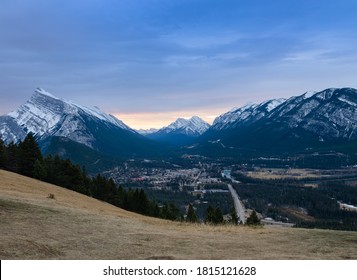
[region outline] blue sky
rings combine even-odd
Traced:
[[[0,0],[0,114],[4,114],[16,108],[29,98],[35,88],[39,86],[64,99],[69,99],[84,105],[96,105],[106,112],[114,114],[128,124],[136,128],[161,127],[180,117],[186,117],[196,114],[209,121],[215,116],[248,102],[259,102],[267,99],[293,96],[312,90],[322,90],[329,87],[357,87],[357,16],[357,1],[347,0],[332,1],[280,0],[275,1],[261,0],[102,0]]]

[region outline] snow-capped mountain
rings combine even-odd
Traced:
[[[259,104],[254,104],[250,103],[240,108],[234,108],[228,112],[217,117],[213,122],[212,129],[218,130],[236,127],[243,124],[247,124],[252,123],[264,117],[277,107],[287,100],[282,98],[278,99],[269,100]]]
[[[197,116],[194,116],[189,119],[179,118],[168,126],[164,127],[156,132],[148,135],[147,136],[151,139],[167,142],[177,145],[186,145],[209,129],[210,125],[206,122]]]
[[[285,123],[290,128],[299,128],[314,134],[319,137],[320,141],[328,139],[353,139],[357,138],[357,90],[350,88],[343,88],[341,89],[329,89],[313,94],[306,93],[297,97],[293,97],[289,99],[269,116],[270,120],[280,121]]]
[[[192,152],[213,150],[215,155],[220,153],[220,149],[226,150],[225,155],[229,155],[235,151],[239,152],[244,150],[255,151],[273,151],[284,152],[293,149],[301,151],[310,150],[311,147],[323,147],[328,149],[332,145],[344,145],[350,147],[352,142],[357,144],[357,90],[352,88],[328,89],[318,92],[307,92],[299,96],[295,96],[288,99],[275,99],[266,101],[259,104],[248,104],[240,108],[236,108],[216,118],[212,126],[196,116],[189,119],[180,118],[169,125],[144,137],[113,116],[106,114],[96,107],[86,107],[73,102],[60,99],[42,89],[38,88],[27,102],[22,105],[16,110],[4,116],[0,116],[0,137],[6,143],[22,141],[29,132],[33,133],[39,142],[43,151],[49,151],[72,157],[68,154],[69,144],[74,152],[80,150],[77,145],[83,145],[102,154],[117,156],[147,156],[167,153],[162,142],[169,143],[178,146],[189,145]],[[156,143],[150,139],[159,141],[162,143]]]
[[[96,107],[86,107],[73,102],[60,99],[38,87],[27,102],[22,105],[16,110],[4,116],[0,116],[0,136],[5,143],[16,142],[23,140],[30,131],[34,135],[41,146],[42,150],[46,150],[51,144],[53,138],[60,138],[67,139],[66,142],[70,141],[84,145],[99,152],[112,155],[135,154],[139,153],[151,146],[152,142],[145,138],[113,116],[105,113]]]
[[[158,133],[164,133],[169,134],[167,133],[183,134],[191,136],[198,136],[204,133],[210,126],[209,124],[197,116],[194,116],[189,119],[179,118],[175,121],[169,125],[159,130],[158,129]]]
[[[86,121],[91,120],[114,126],[129,131],[134,131],[121,121],[114,117],[103,112],[97,107],[87,107],[76,104],[73,102],[60,99],[40,88],[37,88],[29,100],[14,111],[5,116],[0,117],[0,134],[5,143],[16,142],[23,139],[27,133],[32,133],[39,139],[51,136],[56,136],[65,137],[93,148],[93,142],[96,137],[86,129]]]
[[[304,149],[323,145],[327,146],[332,141],[342,143],[346,143],[346,141],[357,140],[357,90],[350,88],[342,88],[340,89],[329,89],[319,92],[307,92],[299,96],[295,96],[286,100],[282,99],[271,100],[258,104],[250,104],[239,108],[235,108],[228,112],[216,118],[212,126],[201,138],[201,142],[213,143],[219,139],[221,144],[231,148],[238,147],[241,149],[280,149],[284,150],[293,149]]]
[[[140,134],[145,136],[156,132],[160,129],[153,128],[149,128],[151,129],[137,129],[136,132],[138,132]]]

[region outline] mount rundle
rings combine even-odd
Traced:
[[[89,148],[102,153],[115,156],[130,156],[134,151],[145,154],[148,149],[153,148],[153,142],[142,136],[113,116],[105,113],[96,107],[88,107],[82,106],[70,101],[65,101],[56,97],[42,89],[38,88],[27,102],[14,111],[4,116],[0,116],[0,136],[6,144],[23,140],[28,133],[32,133],[37,139],[40,144],[41,148],[45,151],[61,141],[61,145],[68,145],[68,143],[75,143],[83,145]],[[59,151],[62,150],[62,156],[66,153],[65,148],[57,147]]]
[[[28,101],[16,110],[1,118],[0,132],[4,139],[5,143],[14,142],[21,140],[30,132],[40,139],[52,136],[59,136],[68,138],[74,141],[82,143],[90,147],[94,147],[95,136],[92,131],[87,130],[86,124],[90,121],[111,125],[118,128],[130,131],[133,131],[121,121],[116,118],[101,111],[96,107],[91,108],[82,106],[69,101],[65,101],[56,97],[40,88],[37,88],[34,93]]]

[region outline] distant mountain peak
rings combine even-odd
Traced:
[[[179,118],[175,121],[169,125],[159,130],[158,133],[176,133],[189,135],[194,136],[198,136],[204,133],[210,126],[210,125],[199,117],[198,116],[194,116],[188,119],[184,118]]]
[[[150,129],[136,129],[136,131],[140,134],[145,136],[156,132],[160,129],[152,128],[148,128]]]
[[[190,118],[179,118],[167,126],[162,128],[156,132],[146,135],[151,139],[156,140],[162,142],[166,142],[177,146],[181,146],[190,144],[210,128],[210,125],[199,117],[198,116],[194,116]]]

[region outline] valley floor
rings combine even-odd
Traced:
[[[108,204],[65,189],[15,174],[0,170],[0,259],[7,259],[357,259],[357,232],[351,232],[270,227],[254,228],[247,227],[194,225],[167,221],[143,216],[120,209]],[[50,194],[55,198],[49,198]]]

